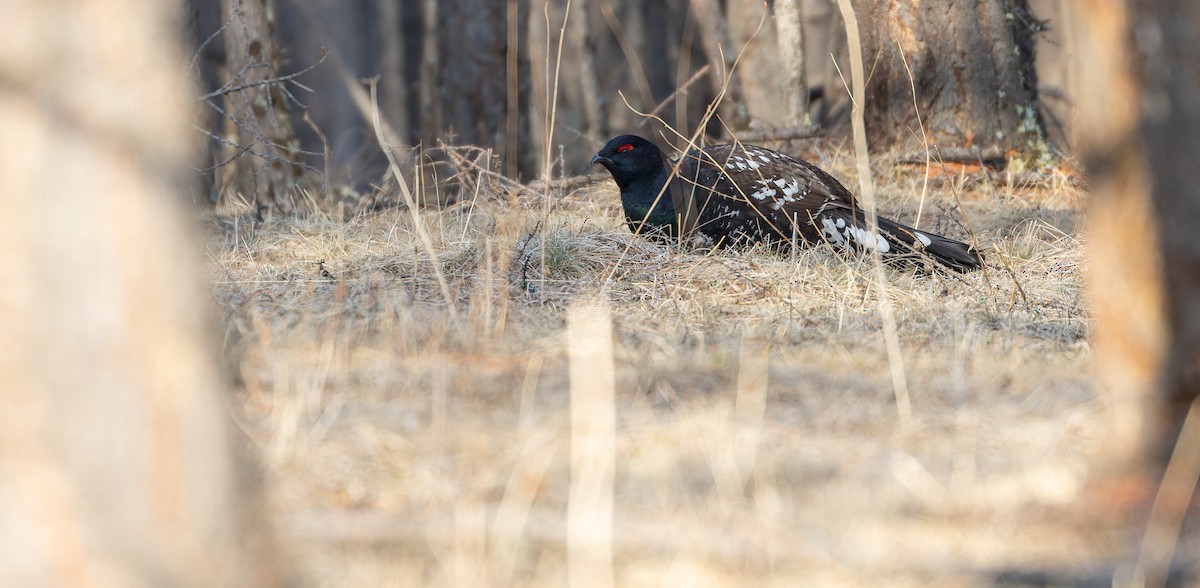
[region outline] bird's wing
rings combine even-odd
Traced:
[[[678,175],[684,187],[694,187],[702,222],[714,222],[714,217],[731,218],[733,223],[753,222],[786,240],[793,234],[793,224],[807,238],[815,237],[811,227],[816,216],[829,209],[855,209],[855,202],[849,191],[833,177],[811,164],[778,152],[753,146],[726,144],[688,152],[679,163]],[[712,197],[712,193],[733,202]]]

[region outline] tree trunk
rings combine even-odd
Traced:
[[[421,50],[421,65],[418,78],[419,90],[419,106],[420,136],[421,140],[438,136],[443,131],[441,102],[438,95],[438,78],[440,66],[440,36],[438,32],[440,2],[436,0],[424,0],[421,4],[422,43]]]
[[[746,128],[747,116],[740,78],[732,69],[742,44],[735,45],[730,35],[730,28],[726,14],[722,11],[719,0],[690,0],[690,4],[702,41],[701,45],[710,65],[709,77],[714,96],[724,94],[718,110],[721,121],[711,121],[707,130],[708,134],[719,137],[728,136],[727,128],[734,131]]]
[[[1155,0],[1136,0],[1132,4],[1145,18],[1138,20],[1138,47],[1143,52],[1135,70],[1141,74],[1141,132],[1145,141],[1152,200],[1159,223],[1162,267],[1170,269],[1162,274],[1166,298],[1166,318],[1171,330],[1164,365],[1162,413],[1157,428],[1166,435],[1169,449],[1187,411],[1200,395],[1200,243],[1196,232],[1200,221],[1200,167],[1196,164],[1200,149],[1200,75],[1195,56],[1200,55],[1200,6],[1191,1]]]
[[[505,76],[501,73],[506,71],[507,19],[507,3],[493,0],[444,0],[438,6],[440,27],[438,33],[454,30],[463,41],[441,43],[440,69],[437,82],[444,116],[445,131],[453,133],[453,143],[492,147],[505,145],[502,134],[505,128],[507,88]]]
[[[777,0],[775,4],[775,25],[779,50],[780,66],[779,70],[785,106],[785,115],[782,122],[785,126],[798,127],[807,123],[808,89],[805,77],[805,55],[801,5],[801,0]]]
[[[1200,75],[1193,63],[1200,46],[1200,10],[1192,4],[1164,0],[1136,0],[1131,8],[1149,16],[1138,20],[1138,33],[1155,42],[1132,44],[1132,22],[1123,10],[1099,10],[1100,0],[1093,0],[1094,6],[1078,10],[1075,54],[1088,56],[1079,65],[1075,95],[1096,97],[1080,103],[1080,147],[1091,176],[1092,196],[1089,224],[1091,257],[1090,288],[1096,322],[1095,344],[1100,381],[1113,396],[1118,427],[1119,458],[1137,458],[1148,449],[1160,462],[1173,445],[1184,415],[1200,390],[1200,247],[1195,238],[1195,227],[1200,225],[1200,199],[1195,198],[1200,172],[1193,159],[1200,150],[1200,115],[1191,107],[1200,97]],[[1140,418],[1149,402],[1150,419]]]
[[[218,88],[221,84],[221,74],[226,60],[224,44],[212,37],[221,28],[221,4],[215,0],[183,0],[186,47],[192,55],[193,69],[188,72],[205,92]],[[223,132],[224,120],[214,109],[205,109],[198,113],[196,124],[204,130],[197,143],[201,170],[195,179],[192,189],[191,199],[193,203],[217,204],[220,196],[220,186],[216,178],[224,146],[217,139]]]
[[[861,27],[863,54],[870,72],[865,107],[868,139],[872,149],[914,151],[926,149],[918,113],[931,148],[977,148],[985,160],[1019,154],[1019,161],[1036,165],[1051,163],[1036,103],[1037,85],[1033,62],[1034,35],[1039,25],[1028,9],[1027,0],[980,0],[962,3],[949,0],[853,0]]]
[[[409,137],[408,124],[406,90],[408,84],[405,69],[403,18],[400,3],[393,0],[381,0],[377,3],[379,15],[379,33],[381,60],[381,83],[383,115],[390,121],[392,127],[398,136],[406,139]]]
[[[1117,461],[1129,462],[1142,455],[1149,429],[1144,418],[1145,406],[1157,384],[1165,347],[1167,329],[1163,308],[1162,265],[1158,250],[1158,229],[1150,193],[1149,163],[1140,143],[1132,139],[1138,134],[1138,95],[1127,43],[1129,24],[1122,3],[1109,8],[1107,0],[1092,0],[1076,14],[1075,53],[1081,57],[1073,95],[1096,97],[1079,103],[1078,145],[1090,173],[1089,252],[1092,261],[1088,278],[1092,311],[1096,324],[1093,336],[1097,380],[1111,399],[1112,431],[1107,452]]]
[[[280,56],[269,15],[268,0],[222,0],[225,20],[232,23],[224,31],[229,79],[228,88],[243,88],[227,93],[227,112],[231,117],[226,134],[236,138],[229,154],[233,188],[244,197],[253,198],[260,216],[274,208],[289,213],[295,206],[294,193],[302,178],[303,169],[296,159],[299,146],[292,127],[289,107],[284,93],[278,84],[263,82],[279,75]]]
[[[604,114],[605,103],[596,74],[595,57],[596,36],[591,29],[589,12],[587,4],[581,4],[573,8],[567,27],[567,47],[575,56],[575,66],[567,69],[572,71],[564,72],[563,79],[571,82],[569,87],[577,109],[581,111],[584,124],[580,128],[585,134],[603,140],[609,135]],[[592,145],[586,145],[587,149],[591,150]]]
[[[530,178],[543,178],[551,171],[545,169],[544,156],[545,150],[551,148],[546,145],[548,113],[550,108],[548,93],[552,91],[548,86],[553,74],[548,61],[550,52],[549,37],[545,12],[550,4],[549,0],[526,0],[527,12],[525,34],[528,58],[530,63],[530,99],[527,104],[526,118],[529,122],[528,167],[521,165],[521,169],[528,169]]]
[[[297,120],[293,130],[309,153],[302,158],[316,167],[327,170],[326,185],[365,185],[378,180],[386,171],[386,160],[378,150],[371,120],[359,107],[346,82],[358,84],[361,79],[380,77],[378,103],[380,116],[384,125],[399,137],[407,137],[407,117],[404,111],[403,56],[398,46],[402,43],[400,6],[394,1],[285,0],[267,0],[278,4],[270,24],[274,39],[287,57],[286,73],[319,65],[304,76],[300,83],[317,90],[312,94],[301,92],[305,113],[314,125]],[[322,156],[325,146],[330,150],[328,159]]]
[[[782,59],[783,53],[773,18],[763,12],[768,8],[761,0],[727,0],[727,19],[733,51],[741,53],[741,60],[736,75],[748,125],[759,127],[785,127],[791,115],[788,108],[790,97],[801,90],[789,87],[794,69],[786,69]]]
[[[0,258],[7,280],[0,292],[0,407],[0,574],[6,587],[281,586],[259,511],[235,452],[215,362],[204,337],[204,309],[209,305],[195,278],[199,251],[185,243],[190,230],[175,209],[188,170],[194,90],[185,81],[179,2],[122,0],[83,4],[68,0],[10,0],[0,3],[0,22],[20,23],[0,45],[0,68],[7,82],[0,85],[0,205],[7,223],[0,235]]]
[[[1200,73],[1195,57],[1200,53],[1200,6],[1189,0],[1133,0],[1129,4],[1092,0],[1079,7],[1074,37],[1079,61],[1076,96],[1080,96],[1080,146],[1091,177],[1089,290],[1093,304],[1095,360],[1101,387],[1112,396],[1117,428],[1107,448],[1119,461],[1117,470],[1138,475],[1153,499],[1132,576],[1148,587],[1166,585],[1180,529],[1194,495],[1200,458],[1197,454],[1197,402],[1200,397],[1200,247],[1195,228],[1200,225],[1200,168],[1195,164],[1200,151]]]

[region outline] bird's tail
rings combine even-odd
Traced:
[[[977,251],[968,244],[925,231],[921,231],[883,217],[878,217],[879,234],[871,234],[861,211],[835,210],[822,215],[817,223],[824,237],[832,244],[863,251],[878,248],[885,259],[904,260],[932,259],[947,268],[960,272],[973,271],[981,266],[981,258]]]

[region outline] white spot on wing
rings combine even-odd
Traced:
[[[832,219],[826,217],[821,219],[822,227],[822,233],[830,243],[840,246],[845,246],[845,241],[842,236],[838,231],[842,223],[842,219],[838,219],[839,225],[835,225]]]
[[[774,196],[777,192],[774,188],[765,187],[757,191],[752,194],[752,197],[759,200],[764,200],[768,196]]]
[[[922,233],[914,231],[914,236],[921,242],[923,246],[927,247],[931,245],[931,239],[926,235]]]
[[[881,253],[886,253],[890,251],[890,245],[882,234],[872,234],[866,229],[855,226],[846,226],[843,231],[846,239],[854,242],[864,249],[868,250],[878,248]],[[840,225],[843,219],[838,219]]]
[[[799,182],[793,178],[790,183],[783,191],[785,199],[790,202],[795,194],[796,194],[800,191]]]

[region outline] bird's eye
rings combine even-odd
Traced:
[[[626,153],[632,151],[635,147],[631,144],[624,144],[615,151],[619,154]]]

